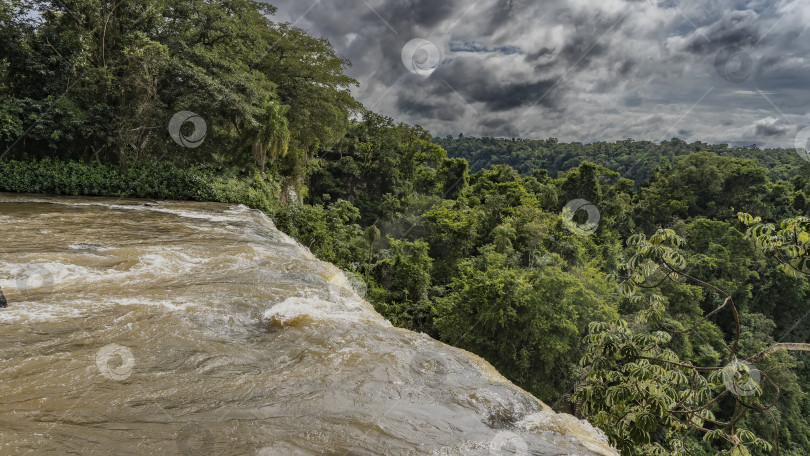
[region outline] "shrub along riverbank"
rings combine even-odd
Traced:
[[[210,201],[244,204],[272,215],[280,208],[280,186],[271,179],[265,178],[258,173],[252,178],[238,176],[236,170],[215,170],[198,166],[183,168],[170,163],[148,162],[134,162],[125,167],[121,167],[94,162],[52,159],[31,160],[33,161],[9,160],[0,160],[0,191],[20,193],[43,193],[57,195],[72,195]]]

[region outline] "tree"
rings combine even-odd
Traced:
[[[772,445],[744,427],[744,419],[751,410],[766,413],[776,422],[770,411],[778,399],[780,388],[764,370],[757,369],[752,365],[774,353],[785,350],[810,351],[810,344],[776,344],[745,357],[741,353],[742,324],[738,309],[731,294],[684,272],[686,261],[678,248],[684,242],[673,230],[661,229],[649,238],[640,234],[627,241],[635,249],[623,269],[622,294],[637,302],[647,302],[631,324],[623,319],[608,323],[592,323],[587,338],[586,353],[581,362],[589,372],[573,397],[583,401],[582,412],[606,432],[619,449],[628,454],[673,454],[689,453],[687,434],[696,431],[702,433],[705,441],[722,441],[726,449],[718,451],[717,455],[748,455],[754,446],[770,451]],[[725,365],[701,365],[680,358],[670,345],[673,338],[691,334],[723,311],[731,313],[735,324],[729,343],[723,343]],[[665,297],[654,294],[642,294],[641,290],[658,288],[662,283],[683,279],[711,290],[719,297],[717,306],[694,323],[679,324],[667,320]]]
[[[360,106],[348,93],[355,81],[343,73],[349,62],[336,55],[328,41],[311,37],[298,28],[269,20],[276,8],[254,0],[183,0],[118,2],[78,0],[21,2],[4,2],[0,11],[0,44],[6,51],[0,61],[1,118],[5,119],[0,130],[0,144],[17,157],[54,156],[123,164],[146,160],[170,160],[178,164],[205,163],[242,167],[249,175],[254,165],[263,173],[269,160],[286,189],[299,187],[309,155],[320,147],[329,147],[343,136],[351,112]],[[167,128],[170,119],[181,110],[197,113],[208,127],[204,142],[196,148],[179,147],[171,141]]]
[[[460,273],[452,282],[446,296],[438,300],[438,318],[436,325],[443,341],[472,351],[482,356],[519,385],[546,401],[561,395],[575,367],[581,337],[590,321],[612,319],[617,315],[616,310],[607,304],[606,296],[610,295],[609,288],[594,270],[565,273],[558,264],[531,270],[507,266],[506,254],[498,252],[495,245],[482,248],[481,256],[464,261],[460,266]]]
[[[399,326],[403,326],[413,330],[435,335],[433,323],[434,314],[430,300],[431,274],[433,261],[428,252],[428,244],[424,241],[416,241],[398,240],[388,236],[389,250],[383,253],[384,258],[372,266],[375,281],[383,286],[387,291],[378,292],[376,298],[378,310]]]
[[[757,210],[763,206],[762,201],[768,194],[771,184],[766,170],[751,160],[723,157],[707,152],[701,152],[680,157],[669,167],[662,168],[653,174],[648,184],[642,188],[640,213],[637,217],[639,225],[647,229],[656,226],[666,226],[677,218],[685,220],[690,217],[703,216],[719,220],[734,220],[737,210]]]

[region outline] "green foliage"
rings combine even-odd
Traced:
[[[210,199],[214,201],[243,204],[248,207],[260,210],[268,214],[273,214],[284,209],[280,204],[280,187],[276,182],[267,179],[257,173],[251,178],[243,178],[218,176],[212,178],[213,195]]]
[[[334,263],[342,268],[353,272],[357,272],[357,263],[366,261],[368,245],[363,236],[363,231],[357,223],[360,216],[359,210],[346,200],[338,200],[325,207],[293,204],[276,213],[274,219],[278,228],[296,238],[322,260]]]
[[[207,171],[197,167],[181,168],[169,164],[144,162],[131,164],[126,169],[92,162],[60,161],[46,158],[38,161],[30,161],[0,160],[0,191],[27,193],[47,193],[61,195],[112,196],[163,199],[178,199],[211,200],[216,198],[217,191]]]
[[[758,248],[776,258],[783,267],[784,271],[794,276],[810,276],[810,218],[804,216],[786,219],[780,222],[778,229],[774,224],[763,223],[760,217],[754,217],[746,213],[738,213],[739,220],[749,226],[747,233],[755,242]]]
[[[2,101],[0,105],[0,147],[16,157],[54,157],[92,160],[123,165],[131,161],[170,161],[179,165],[215,163],[226,167],[237,166],[248,171],[254,163],[263,173],[268,160],[287,188],[296,187],[303,177],[306,156],[322,145],[332,144],[343,136],[351,112],[359,107],[347,90],[356,82],[343,74],[348,62],[335,54],[330,44],[290,25],[273,23],[269,18],[276,8],[254,0],[172,0],[161,2],[145,0],[123,3],[104,1],[72,0],[55,2],[42,0],[5,4],[0,19],[0,46],[6,51],[0,60]],[[208,125],[206,138],[199,148],[184,148],[171,141],[166,127],[174,114],[185,109],[198,113]],[[44,12],[36,21],[25,20],[34,15],[34,7]]]
[[[479,138],[467,136],[455,138],[449,136],[445,138],[434,138],[434,142],[443,147],[451,157],[465,158],[473,165],[473,172],[495,165],[507,164],[525,175],[530,175],[536,170],[546,170],[553,176],[578,166],[586,160],[605,167],[639,184],[648,179],[656,169],[674,161],[679,157],[699,152],[707,152],[720,157],[738,158],[753,160],[769,170],[769,177],[773,180],[787,181],[806,170],[807,164],[791,149],[761,149],[755,146],[741,147],[730,147],[726,144],[712,145],[698,141],[691,144],[677,138],[656,143],[648,141],[620,140],[612,143],[600,141],[589,144],[577,143],[561,143],[555,137],[544,140],[526,139],[503,139],[488,137]]]
[[[435,334],[433,323],[434,311],[429,299],[433,261],[428,254],[428,244],[424,241],[397,240],[388,236],[387,241],[390,247],[381,253],[381,259],[372,266],[372,276],[382,288],[371,295],[372,299],[379,304],[378,309],[391,320],[394,324],[430,334]]]
[[[544,400],[559,405],[573,387],[583,414],[606,432],[625,454],[764,455],[778,450],[790,456],[810,453],[810,361],[784,351],[768,352],[779,340],[808,340],[810,325],[802,324],[810,297],[808,250],[810,246],[810,167],[792,151],[668,141],[631,141],[564,144],[555,139],[433,138],[428,131],[362,109],[348,91],[355,82],[344,73],[348,64],[328,43],[291,25],[272,22],[273,7],[253,0],[138,0],[122,3],[99,0],[6,0],[0,8],[0,191],[223,201],[260,209],[320,258],[360,275],[368,282],[368,299],[393,324],[428,334],[481,355],[512,380]],[[207,123],[207,137],[199,148],[180,147],[167,134],[169,119],[180,110],[196,111]],[[564,211],[569,200],[587,200],[597,208],[600,220],[586,233],[572,227],[584,223],[584,211]],[[752,386],[753,370],[732,361],[756,358],[764,380]],[[738,387],[754,386],[750,397],[730,394],[728,378]]]
[[[370,296],[379,310],[398,325],[418,329],[484,356],[509,378],[545,400],[554,401],[580,376],[574,362],[586,351],[604,343],[611,331],[588,333],[588,322],[604,322],[612,328],[626,320],[626,351],[682,364],[686,367],[625,356],[588,373],[589,380],[615,370],[615,381],[594,386],[593,397],[584,401],[582,411],[627,450],[643,454],[713,454],[724,451],[760,454],[768,445],[760,435],[789,448],[800,440],[774,434],[766,420],[741,415],[739,424],[711,433],[703,443],[695,430],[702,427],[710,432],[735,419],[734,400],[728,393],[708,407],[695,411],[725,391],[724,379],[695,369],[706,365],[719,372],[729,360],[729,348],[753,356],[751,341],[763,336],[747,332],[744,323],[753,317],[744,310],[762,299],[756,291],[772,272],[730,218],[733,207],[768,207],[774,201],[793,201],[784,184],[773,186],[762,169],[748,161],[703,155],[688,156],[657,172],[640,193],[634,190],[632,182],[605,168],[586,161],[552,179],[539,171],[523,177],[508,166],[496,166],[456,180],[464,186],[456,194],[442,184],[442,166],[428,160],[403,162],[406,149],[391,136],[398,127],[393,124],[367,123],[365,134],[379,139],[341,150],[342,155],[312,177],[319,189],[312,201],[328,201],[329,195],[353,195],[358,204],[374,206],[374,215],[360,224],[375,222],[385,232],[429,242],[428,258],[421,254],[398,262],[410,266],[431,262],[432,284],[417,301],[394,297],[396,290],[411,286],[405,280],[393,285],[391,247],[398,237],[373,242],[369,263],[374,265]],[[562,205],[575,197],[588,199],[599,208],[600,219],[594,236],[583,237],[569,231],[561,221]],[[363,157],[383,158],[381,147],[399,150],[391,162],[404,169],[424,168],[425,181],[416,183],[412,174],[383,173],[370,178],[375,186],[366,186]],[[636,405],[616,412],[618,401],[603,394],[610,389],[635,384],[643,393]],[[782,422],[803,428],[800,408],[782,399],[770,410],[793,410]],[[629,237],[638,222],[644,230],[657,223],[673,226],[650,237]],[[611,281],[599,272],[613,272],[624,281],[625,297],[613,295]],[[787,377],[778,385],[796,391],[800,379]],[[621,243],[626,240],[638,255],[622,256]],[[685,376],[691,381],[678,386],[660,383]],[[407,229],[397,229],[393,216],[407,221]],[[733,304],[726,304],[719,290],[728,290]],[[708,277],[704,284],[686,277]],[[676,204],[682,196],[686,200],[684,210]],[[660,296],[643,287],[657,286]],[[625,315],[618,320],[615,302]],[[690,182],[685,191],[675,182]],[[663,194],[668,204],[656,207]],[[409,190],[401,193],[388,191],[397,187]],[[802,290],[798,284],[781,291]],[[702,384],[693,392],[691,380]],[[655,338],[668,334],[666,343]],[[666,405],[679,405],[672,413]],[[584,347],[578,340],[587,334]],[[658,400],[658,409],[649,409]]]
[[[518,384],[546,400],[556,397],[564,390],[575,367],[572,362],[579,351],[581,339],[589,322],[607,320],[617,317],[617,312],[607,303],[611,293],[606,281],[594,270],[576,270],[565,273],[558,265],[531,270],[506,266],[506,255],[499,252],[495,245],[484,249],[480,257],[464,261],[460,266],[460,274],[452,281],[447,295],[439,300],[439,318],[436,324],[443,340],[479,354],[487,359]]]
[[[782,369],[766,369],[781,364],[778,358],[764,360],[758,368],[737,358],[745,352],[751,360],[761,360],[773,323],[762,315],[740,314],[730,294],[683,271],[688,263],[679,248],[686,242],[671,229],[661,229],[649,237],[638,233],[627,240],[633,254],[622,267],[621,293],[632,301],[649,303],[634,314],[632,324],[624,320],[591,324],[585,355],[581,362],[588,370],[585,381],[578,387],[573,399],[583,401],[583,413],[608,433],[611,440],[626,454],[680,454],[697,431],[703,435],[703,441],[721,443],[716,455],[750,454],[758,448],[765,452],[772,450],[772,444],[759,435],[775,433],[776,429],[765,432],[762,420],[748,416],[748,411],[765,412],[776,425],[774,414],[768,411],[777,403],[781,386],[796,385],[796,379],[783,376]],[[646,290],[663,289],[666,282],[676,282],[685,279],[717,294],[719,306],[699,318],[682,325],[674,324],[664,298]],[[721,341],[725,364],[699,363],[682,359],[678,352],[684,349],[672,343],[674,337],[689,337],[702,326],[711,326],[723,309],[732,314],[734,322],[728,343]],[[790,359],[782,357],[781,363],[790,363]],[[758,428],[759,434],[752,432],[750,428]]]
[[[466,168],[458,165],[443,165],[438,176],[436,166],[442,164],[446,153],[443,149],[431,143],[429,133],[419,127],[411,127],[403,124],[395,125],[392,119],[365,111],[362,120],[352,123],[346,136],[335,146],[322,152],[310,167],[309,191],[312,203],[324,203],[323,195],[328,195],[329,199],[342,197],[361,209],[363,224],[371,224],[378,220],[391,220],[401,215],[397,204],[411,198],[414,192],[437,194],[440,188],[462,188]],[[448,182],[457,180],[460,175],[462,182],[454,187]]]
[[[733,220],[736,215],[735,209],[758,210],[763,206],[762,200],[768,193],[771,184],[765,169],[756,165],[754,161],[723,157],[705,152],[680,157],[670,166],[656,171],[642,191],[641,216],[648,225],[661,226],[672,223],[675,218],[686,219],[690,217],[703,216],[720,220]]]

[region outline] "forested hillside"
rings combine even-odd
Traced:
[[[560,142],[554,138],[543,140],[522,139],[518,138],[507,139],[487,137],[480,138],[460,136],[454,137],[434,138],[435,143],[441,145],[451,157],[465,158],[471,165],[473,171],[499,164],[507,164],[523,174],[530,174],[535,169],[546,169],[554,177],[557,172],[567,170],[586,160],[616,171],[640,184],[658,167],[672,161],[677,157],[697,152],[711,152],[717,155],[729,157],[751,159],[768,169],[772,180],[788,180],[796,174],[798,168],[806,162],[792,149],[762,149],[754,145],[743,147],[731,147],[725,144],[713,145],[698,141],[691,144],[677,138],[660,142],[625,140],[613,142],[597,142],[589,144]]]
[[[367,299],[395,325],[424,333],[483,356],[508,378],[556,408],[580,414],[602,428],[625,455],[768,455],[810,454],[810,363],[802,345],[775,345],[810,341],[810,221],[810,167],[792,151],[688,144],[682,141],[563,144],[554,140],[434,139],[430,132],[363,109],[348,93],[354,81],[344,74],[347,64],[328,44],[291,25],[273,22],[271,6],[248,0],[96,2],[36,2],[38,20],[28,2],[4,0],[0,14],[0,191],[195,199],[243,203],[261,209],[320,258],[338,265],[367,286]],[[522,417],[493,417],[514,423]]]
[[[0,144],[5,158],[28,158],[59,157],[125,165],[132,161],[168,160],[179,165],[197,164],[265,171],[268,162],[280,174],[285,191],[300,185],[308,155],[322,144],[332,144],[344,135],[351,111],[360,107],[347,90],[355,82],[343,73],[349,62],[337,55],[327,41],[307,35],[303,30],[269,20],[276,8],[265,3],[248,0],[226,0],[196,3],[187,0],[114,2],[5,0],[0,5],[0,47],[3,51],[0,69]],[[200,125],[179,118],[174,142],[166,127],[176,114],[191,111],[199,115]],[[178,146],[181,134],[187,147]]]
[[[311,206],[301,206],[298,211],[324,213],[305,225],[290,217],[291,230],[323,256],[353,270],[368,282],[369,296],[379,311],[400,326],[419,330],[482,355],[510,378],[549,403],[561,408],[572,391],[583,412],[608,433],[626,454],[709,454],[744,442],[755,455],[776,451],[753,435],[780,447],[782,454],[803,454],[810,444],[807,354],[780,352],[756,360],[763,398],[729,394],[727,369],[748,366],[730,361],[754,356],[776,342],[806,342],[810,336],[810,324],[806,320],[810,292],[803,246],[787,258],[763,247],[776,241],[801,246],[808,241],[806,218],[794,219],[794,240],[747,229],[754,219],[739,218],[740,211],[778,221],[807,215],[810,164],[800,164],[789,181],[772,181],[768,169],[751,160],[701,152],[680,156],[656,170],[638,191],[632,180],[587,160],[550,178],[548,170],[536,168],[524,176],[508,165],[490,166],[470,175],[465,158],[448,158],[420,127],[411,128],[368,113],[333,150],[323,151],[309,180]],[[339,219],[355,225],[354,231],[340,229]],[[668,451],[644,443],[665,442]],[[764,409],[761,413],[748,412],[745,406]],[[335,231],[334,244],[322,244]],[[780,260],[796,266],[785,269]],[[709,443],[699,443],[704,432]]]

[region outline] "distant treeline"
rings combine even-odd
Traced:
[[[677,157],[696,152],[710,152],[720,156],[751,159],[768,169],[771,180],[788,180],[795,176],[799,167],[807,163],[801,159],[794,149],[761,149],[754,145],[743,147],[731,147],[726,144],[712,145],[698,141],[689,143],[677,138],[659,143],[627,139],[614,142],[597,142],[586,144],[577,142],[563,143],[554,138],[544,139],[505,139],[489,137],[468,137],[461,135],[455,137],[434,138],[434,142],[447,150],[449,156],[465,158],[469,163],[473,172],[493,165],[506,164],[524,174],[529,174],[536,169],[546,169],[553,177],[559,172],[573,168],[586,160],[618,172],[624,177],[634,180],[637,186],[642,184],[657,167],[670,163]]]

